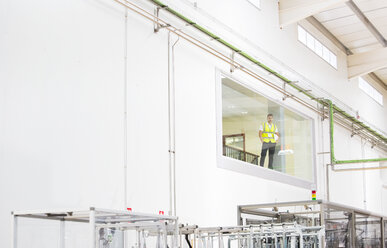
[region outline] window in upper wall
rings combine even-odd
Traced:
[[[259,9],[261,9],[261,0],[246,0],[249,2]]]
[[[337,56],[332,52],[318,40],[312,35],[299,25],[298,26],[298,40],[308,47],[310,49],[316,53],[317,55],[323,59],[332,66],[337,69]]]
[[[221,82],[222,98],[222,155],[235,161],[241,161],[239,165],[242,170],[252,166],[260,170],[259,175],[265,174],[262,170],[266,172],[275,171],[275,180],[282,181],[278,172],[309,182],[313,182],[314,178],[314,174],[312,126],[313,121],[294,112],[245,87],[229,78],[224,77]],[[269,113],[273,116],[268,117]],[[271,121],[267,120],[271,117]]]
[[[372,86],[365,80],[361,77],[359,77],[359,88],[365,92],[368,95],[381,105],[383,106],[383,95],[377,90]]]

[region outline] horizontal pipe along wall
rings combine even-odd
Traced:
[[[270,68],[235,46],[226,41],[217,35],[176,11],[160,1],[156,0],[148,0],[153,3],[159,8],[165,10],[211,38],[211,39],[216,41],[230,49],[244,58],[270,73],[289,85],[298,92],[319,104],[326,105],[325,101],[322,97],[318,97],[312,94],[307,90],[295,84],[295,82],[287,78],[274,70]],[[333,108],[339,115],[345,119],[348,123],[341,122],[342,125],[352,126],[356,125],[360,131],[358,134],[362,134],[373,144],[380,147],[385,151],[387,151],[387,137],[371,128],[364,123],[356,119],[356,118],[337,106],[333,104]],[[172,27],[170,24],[163,21],[156,16],[153,16],[155,22],[162,22],[166,28]],[[135,6],[135,5],[124,0],[124,3],[118,0],[114,0],[117,2],[133,10],[128,4]],[[286,96],[291,98],[300,100],[300,99],[285,91]],[[175,28],[174,27],[173,32],[180,36],[183,32]],[[242,66],[239,68],[251,76],[254,76]],[[227,57],[227,63],[237,63],[232,59]],[[270,85],[280,91],[282,90]],[[139,13],[136,9],[135,11]]]
[[[329,108],[330,132],[330,138],[331,136],[330,143],[330,147],[331,163],[332,165],[339,164],[350,164],[359,163],[374,162],[378,162],[387,161],[387,158],[364,159],[350,160],[336,160],[335,154],[334,151],[334,115],[333,117],[334,112],[334,108],[331,100],[325,100],[328,104]]]
[[[251,56],[235,46],[226,41],[217,35],[211,32],[190,19],[181,14],[160,1],[156,0],[148,0],[160,8],[165,10],[196,29],[223,45],[240,55],[244,58],[257,65],[283,81],[299,92],[306,96],[311,100],[315,101],[324,106],[328,106],[331,116],[330,121],[334,123],[333,112],[334,111],[353,125],[357,125],[362,130],[366,130],[368,138],[370,136],[376,139],[376,145],[382,145],[382,148],[387,148],[387,138],[373,129],[349,114],[334,104],[329,100],[324,99],[321,97],[317,97],[310,93],[305,89],[297,85],[291,80],[285,77],[279,73],[263,64]],[[332,124],[330,130],[332,137],[330,143],[332,154],[331,153],[332,164],[344,164],[357,163],[372,162],[387,161],[387,158],[366,159],[356,160],[336,160],[334,155],[333,128]],[[163,22],[166,28],[172,26],[159,18],[155,17],[156,22]],[[125,0],[124,1],[125,3],[115,0],[117,2],[131,9],[127,4],[134,5]],[[180,36],[178,32],[182,32],[173,28],[173,32]],[[295,98],[295,96],[285,92],[290,97]],[[227,58],[230,61],[234,63],[233,59]],[[324,111],[321,115],[325,116]],[[247,74],[251,75],[248,71]]]

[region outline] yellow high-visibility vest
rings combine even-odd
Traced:
[[[262,136],[264,142],[269,143],[276,143],[275,136],[275,131],[277,128],[275,124],[272,124],[270,129],[269,127],[269,124],[266,122],[264,122],[262,126],[263,127]]]

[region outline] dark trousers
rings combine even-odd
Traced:
[[[262,146],[260,162],[260,166],[263,167],[264,165],[265,159],[267,152],[268,149],[269,151],[269,162],[268,167],[269,169],[273,169],[273,159],[275,152],[276,143],[269,143],[263,142]]]

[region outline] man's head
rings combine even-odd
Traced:
[[[267,116],[267,119],[268,123],[272,123],[273,119],[273,114],[269,113]]]

